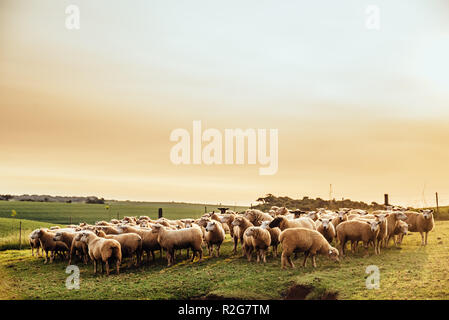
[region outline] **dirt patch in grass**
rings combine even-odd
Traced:
[[[298,284],[300,285],[294,285],[289,288],[286,293],[284,299],[287,300],[306,300],[308,296],[315,292],[313,291],[316,291],[315,287],[308,285],[302,285]],[[313,294],[314,298],[312,299],[317,300],[337,300],[338,293],[337,295],[337,293],[325,291],[325,292],[321,293],[317,296]]]

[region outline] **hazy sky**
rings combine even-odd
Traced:
[[[296,197],[329,197],[329,184],[333,184],[333,197],[382,202],[384,193],[389,193],[392,202],[412,206],[433,204],[434,192],[439,191],[442,204],[449,204],[449,4],[447,0],[342,1],[268,1],[264,0],[228,1],[195,0],[121,1],[1,0],[0,10],[0,193],[30,193],[64,195],[93,195],[117,199],[248,204],[266,193]],[[175,165],[170,162],[170,132],[178,127],[192,131],[192,120],[201,120],[204,128],[277,128],[279,132],[279,170],[274,176],[258,176],[259,165]],[[80,7],[80,30],[67,30],[65,9],[70,3]],[[367,5],[377,5],[380,10],[380,30],[370,30],[365,27]]]

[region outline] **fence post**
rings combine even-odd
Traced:
[[[207,213],[207,206],[203,207],[205,208],[205,211],[203,212]]]
[[[439,210],[439,201],[438,192],[436,192],[436,203],[437,211],[437,215],[438,217],[440,213]]]
[[[158,218],[162,218],[163,217],[163,213],[162,208],[159,208],[158,211]]]
[[[20,251],[22,246],[21,239],[21,235],[22,223],[23,222],[19,221],[19,249]]]
[[[389,202],[389,196],[388,194],[384,194],[384,204],[385,206],[389,206],[390,205]]]

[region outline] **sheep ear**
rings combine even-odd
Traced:
[[[378,221],[377,224],[378,225],[382,222],[380,221]]]
[[[320,218],[317,219],[322,222],[322,219]]]
[[[434,209],[430,209],[430,211],[429,209],[430,213],[434,213]]]
[[[372,224],[368,221],[364,221],[369,225],[370,225]]]

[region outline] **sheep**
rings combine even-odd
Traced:
[[[396,226],[393,233],[395,246],[402,244],[403,236],[408,234],[408,225],[405,221],[401,221],[401,219]]]
[[[337,213],[337,217],[336,217],[332,219],[332,224],[335,226],[333,227],[337,227],[341,222],[348,221],[348,216],[347,211],[343,210],[339,210]]]
[[[234,235],[234,229],[232,225],[232,223],[234,220],[236,216],[235,214],[231,213],[227,213],[222,216],[221,220],[223,224],[224,225],[228,226],[229,232],[229,233],[231,236],[232,239]]]
[[[119,234],[119,232],[116,226],[99,226],[95,227],[95,230],[101,230],[107,234]]]
[[[187,228],[178,230],[170,230],[166,227],[160,224],[156,224],[152,229],[153,233],[157,234],[157,238],[160,245],[163,248],[167,251],[167,258],[169,267],[174,264],[174,249],[180,249],[189,248],[193,250],[192,263],[196,257],[196,253],[199,253],[199,261],[202,261],[202,256],[203,254],[201,244],[202,246],[203,238],[202,233],[200,228],[198,227]]]
[[[304,227],[312,230],[316,230],[316,226],[313,220],[307,217],[302,217],[297,219],[289,220],[283,216],[278,216],[272,220],[268,227],[272,228],[279,227],[281,231],[282,231],[288,228]]]
[[[400,220],[405,220],[407,219],[407,215],[403,212],[398,211],[394,212],[388,211],[383,211],[384,214],[387,214],[387,236],[384,242],[384,247],[387,247],[389,242],[391,238],[394,238],[394,230]]]
[[[217,257],[219,257],[219,253],[220,247],[223,242],[225,238],[225,232],[220,222],[213,220],[208,223],[205,229],[206,230],[205,239],[209,252],[209,256],[211,256],[213,252],[213,247],[215,244],[215,246]]]
[[[246,247],[246,252],[249,262],[251,259],[251,254],[254,249],[255,253],[256,251],[257,263],[259,263],[261,258],[265,264],[266,262],[266,252],[269,247],[271,243],[271,237],[269,231],[263,228],[254,226],[255,227],[250,227],[245,230],[245,236],[250,239],[246,240],[248,242],[250,241],[251,245]]]
[[[113,239],[118,241],[121,246],[121,250],[122,258],[129,257],[133,257],[134,253],[136,256],[136,266],[140,266],[139,265],[141,261],[142,249],[142,238],[138,234],[132,233],[127,233],[116,235],[106,235],[105,231],[100,230],[96,230],[95,232],[97,236],[108,239]]]
[[[291,257],[292,253],[297,251],[306,253],[303,264],[305,268],[308,255],[312,256],[313,267],[316,267],[315,255],[319,253],[328,256],[331,260],[338,261],[339,252],[336,248],[332,247],[322,234],[317,231],[304,228],[290,228],[281,232],[280,236],[280,240],[283,249],[281,257],[281,268],[284,269],[286,265],[290,265],[290,267],[294,267]]]
[[[335,228],[331,220],[332,219],[320,218],[317,220],[319,221],[317,229],[317,231],[321,233],[329,243],[332,243],[333,239],[335,238],[336,234]]]
[[[311,212],[307,213],[307,217],[313,220],[313,221],[317,221],[320,217],[320,214],[318,212],[314,211],[309,211]]]
[[[42,249],[46,254],[44,264],[46,264],[48,260],[48,252],[51,251],[50,259],[50,263],[53,263],[55,253],[59,252],[59,251],[63,252],[67,252],[69,249],[67,245],[63,242],[59,241],[53,241],[54,234],[48,230],[44,229],[46,228],[41,228],[40,230],[34,233],[31,237],[33,239],[39,239]]]
[[[132,233],[137,234],[141,237],[142,241],[142,250],[146,252],[146,262],[149,263],[150,252],[154,262],[155,258],[154,251],[160,250],[162,255],[161,247],[159,244],[157,235],[152,232],[152,228],[150,229],[137,228],[132,226],[124,225],[120,225],[117,229],[120,234],[125,233]]]
[[[271,240],[271,244],[270,244],[273,250],[273,253],[274,257],[277,257],[277,248],[279,244],[279,236],[281,232],[281,231],[278,227],[272,228],[269,227],[269,221],[264,221],[261,226],[261,228],[263,228],[269,231]]]
[[[108,239],[99,237],[95,234],[93,232],[83,231],[79,241],[86,243],[88,247],[88,252],[90,257],[93,262],[94,266],[94,274],[98,273],[97,272],[97,263],[101,263],[102,269],[103,274],[104,270],[103,264],[105,264],[106,270],[106,274],[109,275],[109,261],[114,262],[115,259],[116,269],[117,275],[119,275],[119,271],[122,258],[121,249],[120,243],[116,240],[112,239]]]
[[[29,241],[32,251],[32,256],[34,256],[34,249],[36,249],[37,253],[36,255],[39,257],[40,255],[40,251],[39,251],[41,247],[39,239],[35,237],[35,234],[40,230],[38,229],[34,229],[29,235]],[[43,254],[43,249],[42,251],[42,256]]]
[[[351,220],[339,224],[336,229],[337,235],[337,239],[339,240],[341,247],[341,252],[342,258],[345,254],[344,250],[347,241],[351,241],[354,245],[359,241],[363,242],[365,249],[365,255],[368,255],[368,246],[370,242],[374,243],[375,247],[375,254],[378,254],[377,248],[378,250],[377,238],[379,231],[379,226],[382,222],[373,220],[367,221]]]
[[[83,260],[84,264],[87,264],[89,257],[87,245],[86,243],[80,241],[82,234],[82,232],[76,232],[76,233],[71,244],[69,254],[69,260],[68,264],[71,265],[72,263],[72,259],[75,253],[78,253],[78,255],[81,255],[81,259]]]
[[[248,209],[244,215],[245,219],[246,218],[255,226],[260,226],[263,221],[272,221],[273,219],[273,217],[268,214],[263,212],[259,210],[253,209]]]
[[[243,248],[243,235],[245,231],[248,227],[254,226],[248,219],[243,216],[237,216],[232,223],[232,225],[234,228],[234,234],[233,238],[234,244],[234,248],[233,253],[235,254],[237,253],[237,249],[238,241],[240,240],[241,245]]]
[[[56,232],[53,238],[54,241],[61,241],[63,242],[70,248],[69,253],[69,260],[68,265],[71,265],[72,259],[74,254],[78,251],[80,256],[84,263],[85,264],[87,264],[88,254],[88,252],[86,244],[78,240],[75,240],[77,233],[71,232],[59,231],[57,232]]]
[[[97,226],[110,226],[111,224],[109,222],[105,221],[98,221],[94,224]]]
[[[429,209],[425,210],[421,210],[420,213],[411,211],[403,212],[408,217],[405,221],[409,226],[407,231],[414,232],[419,232],[422,238],[421,245],[427,245],[428,232],[432,231],[434,227],[433,209]]]

